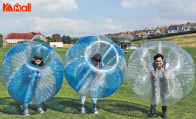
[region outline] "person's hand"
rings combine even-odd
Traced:
[[[166,81],[168,79],[166,74],[167,74],[165,69],[162,67],[161,70],[164,75]]]
[[[39,72],[38,77],[41,78],[41,74]]]
[[[164,72],[165,72],[165,70],[162,66],[161,71]]]
[[[151,67],[151,75],[153,79],[155,76],[155,72],[153,67]]]

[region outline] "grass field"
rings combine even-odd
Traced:
[[[135,41],[134,43],[134,41],[132,42],[136,45],[140,44],[144,44],[145,42],[154,41],[158,41],[156,40],[161,41],[170,41],[176,43],[182,47],[187,48],[196,48],[196,33],[191,34],[181,35],[175,36],[162,38],[149,40],[145,40]]]
[[[10,118],[10,119],[14,118],[45,119],[81,119],[85,118],[98,119],[111,119],[115,118],[122,119],[120,118],[141,119],[148,118],[147,114],[149,111],[149,105],[142,102],[134,93],[130,88],[127,83],[126,79],[117,91],[112,95],[106,98],[102,98],[98,99],[98,104],[97,104],[100,113],[98,115],[92,114],[91,110],[92,108],[91,100],[87,98],[86,106],[86,110],[87,114],[84,115],[80,114],[79,94],[74,91],[69,85],[65,79],[64,80],[63,84],[58,94],[53,98],[43,103],[43,107],[46,113],[42,114],[38,114],[36,111],[36,107],[33,105],[30,106],[30,111],[31,117],[24,117],[22,114],[22,108],[21,103],[14,101],[9,95],[7,91],[0,82],[0,118],[7,119],[5,118]],[[190,94],[174,105],[168,107],[167,115],[169,119],[196,119],[196,84],[194,88]],[[184,48],[193,58],[196,64],[196,48]],[[9,48],[0,48],[0,65],[5,55]],[[62,48],[54,50],[59,54],[63,60],[67,50]],[[156,111],[155,118],[160,119],[161,110],[161,106],[157,106]],[[127,60],[132,53],[125,53]]]

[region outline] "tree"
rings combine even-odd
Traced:
[[[80,39],[82,38],[80,37],[72,37],[72,43],[74,44]]]
[[[28,41],[20,41],[16,44],[19,44],[27,42]]]
[[[53,42],[62,42],[62,38],[61,38],[60,34],[53,34],[51,40]]]
[[[49,37],[46,37],[48,40],[49,43],[51,41],[51,37],[47,36]]]
[[[3,37],[0,33],[0,47],[4,46],[3,45]]]
[[[122,40],[122,38],[117,36],[106,36],[115,42],[116,43],[117,43]]]
[[[63,35],[62,40],[63,43],[66,44],[71,44],[72,38],[71,40],[70,36],[67,36]]]

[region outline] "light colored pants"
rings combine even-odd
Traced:
[[[86,99],[86,97],[85,96],[81,96],[80,94],[80,104],[84,104]],[[92,98],[92,103],[95,104],[97,103],[97,98]]]
[[[23,103],[23,109],[28,108],[28,103]],[[42,108],[42,105],[41,104],[37,104],[36,107],[38,107]]]

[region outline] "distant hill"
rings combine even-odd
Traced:
[[[174,42],[175,43],[176,43],[182,47],[196,47],[196,32],[195,34],[191,34],[183,35],[175,36],[171,37],[163,38],[162,39]]]
[[[181,35],[168,37],[155,39],[150,40],[146,40],[146,41],[144,40],[136,41],[134,42],[133,40],[133,43],[134,45],[143,44],[150,41],[170,41],[175,43],[181,46],[181,47],[194,48],[192,47],[196,48],[196,33],[192,34]]]

